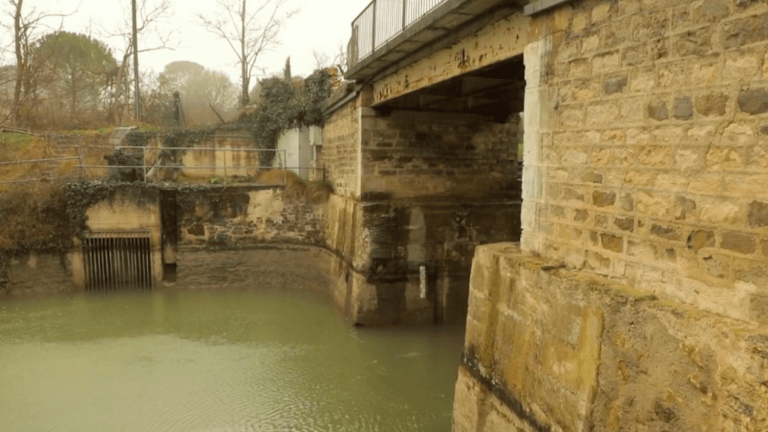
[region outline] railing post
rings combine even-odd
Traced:
[[[80,179],[84,179],[85,175],[84,174],[83,161],[82,152],[82,148],[79,144],[76,148],[77,148],[78,159],[79,165],[79,169]]]
[[[376,48],[376,19],[377,15],[376,11],[377,7],[377,2],[378,1],[374,0],[372,4],[373,4],[372,20],[372,46],[371,55],[372,55]]]
[[[142,169],[143,179],[146,184],[147,179],[146,174],[146,145],[145,145],[143,146],[142,147]]]
[[[405,29],[407,20],[407,14],[406,16],[407,6],[407,1],[409,0],[403,0],[403,8],[402,6],[403,12],[403,17],[401,31]]]

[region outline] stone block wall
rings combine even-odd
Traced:
[[[609,0],[581,0],[534,16],[525,57],[527,80],[523,231],[523,247],[588,273],[604,276],[647,292],[674,299],[733,318],[768,323],[768,37],[768,4],[761,1],[715,0],[691,1]]]
[[[519,224],[509,223],[519,217],[519,204],[499,203],[486,203],[432,202],[427,200],[362,202],[335,195],[329,200],[325,213],[326,217],[325,234],[328,248],[337,256],[331,272],[336,283],[334,299],[354,323],[362,325],[375,325],[445,323],[463,322],[466,315],[469,273],[474,250],[479,245],[509,239],[519,239]],[[420,298],[420,269],[423,265],[427,273],[426,298]]]
[[[176,217],[179,229],[179,246],[208,246],[222,248],[239,248],[267,243],[290,243],[312,245],[325,245],[323,231],[324,227],[323,206],[309,203],[302,199],[292,199],[286,196],[284,188],[272,186],[224,186],[180,190],[176,197],[177,208]]]
[[[585,272],[558,268],[557,263],[521,251],[519,245],[508,243],[478,247],[472,269],[465,349],[456,389],[453,430],[457,432],[546,431],[657,431],[686,430],[760,432],[768,429],[768,340],[763,326],[706,313],[687,305],[662,301],[631,288],[588,276]]]
[[[426,197],[519,198],[519,184],[517,180],[517,161],[519,116],[513,115],[506,124],[499,124],[481,116],[432,112],[394,111],[386,116],[367,108],[363,113],[361,124],[362,136],[362,193],[386,194],[394,198]]]
[[[517,158],[519,117],[514,116],[508,124],[498,124],[480,116],[450,114],[438,112],[378,111],[371,108],[371,88],[361,90],[357,97],[333,113],[325,126],[322,160],[336,191],[325,210],[325,236],[327,245],[336,255],[332,270],[336,283],[335,300],[355,324],[382,325],[462,322],[466,315],[467,285],[474,248],[480,244],[519,239],[520,189],[517,177]],[[427,271],[426,299],[421,296],[420,267]]]
[[[70,291],[74,289],[73,278],[73,263],[77,264],[78,257],[74,254],[42,254],[31,253],[10,257],[0,257],[0,295],[19,295]]]
[[[329,180],[333,185],[336,193],[343,196],[358,197],[360,193],[359,188],[360,183],[358,178],[360,163],[360,134],[359,130],[360,124],[359,107],[362,99],[358,96],[333,113],[327,121],[323,131],[323,141],[322,152],[318,159],[329,176]]]

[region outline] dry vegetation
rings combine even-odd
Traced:
[[[12,190],[0,191],[0,247],[0,251],[19,251],[32,250],[43,251],[60,250],[66,246],[61,243],[65,237],[61,234],[67,232],[69,228],[66,210],[66,204],[64,188],[60,182],[27,182],[15,186]]]
[[[325,203],[333,192],[333,188],[330,184],[323,182],[307,182],[302,179],[292,171],[280,170],[271,170],[267,171],[262,171],[256,179],[256,184],[273,185],[280,185],[285,184],[285,195],[289,200],[298,201],[303,200],[315,204],[320,204]]]
[[[0,165],[0,177],[0,191],[12,191],[28,181],[41,179],[62,180],[81,178],[105,178],[107,173],[105,156],[114,152],[108,145],[109,130],[98,131],[78,131],[57,135],[35,135],[16,133],[0,133]],[[75,159],[31,163],[25,161],[61,158],[81,158]],[[106,168],[80,168],[80,159],[85,166]]]

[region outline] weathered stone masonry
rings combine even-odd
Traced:
[[[526,66],[541,76],[538,103],[547,114],[539,117],[539,141],[525,143],[532,147],[525,179],[541,181],[541,191],[529,189],[525,197],[536,208],[524,219],[524,247],[577,268],[618,279],[630,285],[738,319],[768,322],[768,272],[763,245],[768,241],[768,173],[768,115],[768,65],[766,61],[768,9],[764,3],[710,0],[701,2],[577,2],[534,20],[530,31],[540,35],[538,52],[526,57]]]
[[[688,1],[617,0],[574,1],[532,17],[525,57],[526,74],[525,147],[521,246],[504,244],[479,248],[473,264],[465,354],[456,388],[454,431],[668,431],[672,430],[761,431],[768,429],[768,263],[766,214],[768,134],[768,4],[763,1],[715,0]]]
[[[338,193],[329,202],[326,214],[326,236],[329,246],[338,256],[333,272],[337,283],[336,301],[356,324],[373,325],[463,321],[466,313],[467,290],[471,258],[477,245],[519,238],[519,226],[511,222],[519,218],[519,184],[517,180],[517,122],[498,124],[479,116],[439,113],[421,113],[395,110],[379,111],[363,105],[372,103],[368,89],[334,113],[326,126],[322,160]],[[427,298],[420,298],[420,266],[427,270]],[[351,128],[359,130],[359,141]]]

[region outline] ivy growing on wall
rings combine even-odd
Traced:
[[[132,131],[125,135],[125,141],[129,146],[140,147],[147,146],[150,140],[154,138],[159,138],[164,147],[192,147],[201,142],[208,139],[214,135],[217,129],[215,126],[204,125],[192,128],[176,128],[159,131]]]
[[[330,76],[326,70],[318,70],[304,80],[303,86],[296,90],[292,83],[283,78],[274,77],[266,79],[260,82],[261,87],[260,102],[258,109],[254,114],[241,119],[239,124],[251,132],[255,140],[257,148],[266,149],[275,149],[279,138],[283,131],[293,128],[305,126],[323,126],[325,121],[324,110],[325,101],[330,95]],[[265,153],[262,157],[262,165],[271,165],[275,153]]]
[[[124,137],[128,145],[137,147],[146,146],[152,138],[161,138],[163,147],[191,147],[213,136],[218,128],[237,128],[249,130],[254,138],[256,148],[265,149],[275,149],[280,136],[285,130],[305,126],[323,126],[326,119],[324,113],[325,103],[331,92],[331,78],[326,69],[319,69],[305,79],[301,85],[281,77],[268,78],[260,82],[260,102],[254,114],[242,116],[236,123],[226,125],[206,126],[191,128],[177,128],[161,131],[132,131]],[[261,155],[261,163],[265,166],[271,166],[275,154],[270,152]]]

